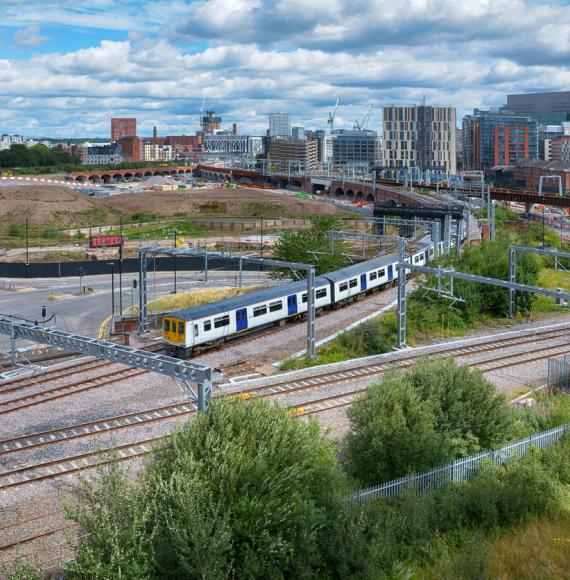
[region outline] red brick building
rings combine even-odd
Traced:
[[[123,155],[126,155],[125,162],[138,162],[142,161],[142,141],[139,137],[133,136],[129,136],[121,138],[117,141],[121,146]]]
[[[137,123],[136,118],[111,118],[111,141],[118,141],[125,137],[136,137],[137,131]]]
[[[520,160],[513,169],[513,179],[521,186],[530,191],[538,192],[540,179],[541,176],[560,176],[562,179],[562,184],[563,190],[566,194],[570,193],[570,163],[559,161],[527,160]],[[549,185],[553,185],[552,181]],[[547,187],[546,182],[544,187]]]

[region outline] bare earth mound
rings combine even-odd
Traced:
[[[23,186],[21,187],[8,187],[0,188],[0,219],[6,223],[15,223],[27,218],[34,224],[49,224],[56,217],[68,214],[84,214],[104,208],[104,202],[94,199],[80,192],[65,187],[49,186]]]
[[[267,190],[249,189],[225,189],[221,188],[209,190],[199,189],[183,191],[176,191],[131,193],[115,196],[105,201],[108,207],[126,214],[137,212],[146,212],[169,216],[180,212],[193,213],[197,215],[244,216],[251,215],[251,204],[263,204],[268,211],[264,213],[262,207],[258,206],[259,211],[268,217],[277,217],[281,215],[292,215],[305,216],[309,214],[338,214],[343,213],[331,204],[301,199]]]
[[[11,224],[23,224],[26,218],[30,220],[30,224],[41,225],[59,229],[111,224],[119,223],[120,215],[128,222],[134,213],[141,212],[152,214],[157,217],[189,217],[212,216],[227,217],[240,216],[289,217],[305,217],[311,214],[340,214],[345,213],[330,204],[296,198],[292,196],[266,190],[246,189],[199,189],[183,191],[149,191],[116,195],[106,198],[92,198],[81,192],[63,187],[25,186],[0,188],[0,230],[4,230]]]

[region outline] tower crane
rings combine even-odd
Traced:
[[[203,119],[205,108],[206,97],[204,94],[200,111],[200,115],[199,122],[200,129],[203,129]]]
[[[367,129],[370,119],[372,111],[372,105],[369,105],[369,106],[365,115],[361,123],[357,120],[356,120],[353,126],[354,130],[358,131]]]
[[[332,112],[329,112],[329,116],[328,117],[327,122],[330,126],[331,130],[331,134],[334,128],[334,122],[336,114],[340,100],[339,96],[336,101],[336,103]]]

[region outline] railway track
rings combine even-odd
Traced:
[[[138,412],[36,433],[0,441],[0,458],[15,453],[99,434],[186,416],[196,412],[196,407],[190,403],[168,405]],[[419,356],[413,355],[398,361],[388,361],[381,364],[363,365],[357,368],[333,373],[322,373],[316,376],[290,381],[282,381],[266,386],[258,386],[240,394],[249,397],[280,397],[306,390],[319,388],[381,374],[389,369],[410,367]],[[87,470],[109,462],[107,454],[114,450],[111,448],[18,468],[0,473],[0,490]],[[472,363],[485,373],[527,363],[570,352],[570,343],[545,346],[529,352],[518,352],[494,356]],[[364,386],[339,394],[310,399],[290,406],[292,413],[299,415],[309,415],[347,406],[367,388]],[[509,340],[511,346],[537,342],[537,336],[503,339],[469,347],[455,347],[436,354],[440,357],[448,355],[450,350],[461,350],[461,357],[476,355],[497,349],[497,345]],[[165,438],[162,436],[116,447],[118,461],[129,460],[149,453],[153,442]],[[562,335],[561,330],[543,334],[538,341],[550,340]],[[229,392],[226,396],[237,396]]]
[[[373,363],[365,363],[337,371],[317,371],[308,376],[295,379],[287,379],[271,383],[267,385],[258,385],[247,388],[244,392],[255,396],[268,397],[285,394],[343,381],[356,380],[376,375],[380,375],[388,370],[409,368],[423,355],[412,352],[395,360],[388,359]],[[542,342],[569,335],[567,330],[557,330],[551,332],[545,331],[536,335],[527,336],[516,339],[506,338],[468,347],[462,346],[451,346],[445,349],[428,354],[433,358],[442,358],[453,356],[460,358],[475,356],[490,351],[495,351],[504,346],[508,342],[507,348],[534,343]],[[520,364],[570,351],[570,341],[567,345],[556,345],[535,349],[530,353],[524,353],[528,358]],[[522,353],[513,353],[504,355],[498,358],[507,358],[524,354]],[[489,360],[488,364],[499,359],[495,358]],[[475,367],[483,363],[475,363]]]
[[[156,437],[119,446],[21,467],[0,474],[0,490],[17,488],[25,485],[67,476],[108,464],[113,461],[126,461],[143,458],[151,453],[154,445],[169,435]],[[189,415],[197,410],[190,404],[164,406],[145,411],[33,434],[0,442],[0,456],[95,434]],[[547,358],[551,356],[570,352],[570,343],[544,346],[529,352],[517,352],[488,357],[472,364],[485,372],[495,371]],[[290,406],[291,413],[298,416],[310,416],[343,408],[352,404],[366,389],[365,385],[345,392],[310,399]],[[276,396],[315,387],[354,380],[370,374],[380,374],[394,365],[366,365],[338,373],[328,381],[307,380],[303,382],[289,383],[295,390],[283,388],[286,382],[282,381],[272,393],[265,393],[261,396]],[[515,339],[502,339],[468,347],[449,348],[433,355],[441,357],[461,351],[461,357],[468,357],[494,351],[508,340],[510,347],[541,342],[565,336],[564,330],[538,332],[536,336],[522,337]],[[36,543],[41,546],[43,541],[78,527],[72,522],[64,522],[20,537],[16,536],[0,546],[0,563],[12,561],[3,559],[2,554],[11,555],[23,546],[36,554]],[[400,369],[410,366],[418,355],[395,361]],[[34,518],[0,528],[0,532],[7,532],[7,528],[14,528],[19,525],[33,523]],[[57,516],[56,512],[47,515]]]
[[[117,363],[108,361],[93,360],[64,367],[60,369],[55,369],[46,371],[39,374],[37,379],[26,377],[10,381],[0,385],[0,395],[22,391],[39,385],[73,376],[77,374],[99,369],[107,367]]]
[[[52,401],[106,386],[117,382],[136,377],[149,372],[145,370],[138,370],[130,367],[126,367],[97,377],[83,379],[75,382],[55,387],[51,389],[3,401],[0,402],[0,416],[18,411]]]
[[[24,436],[8,439],[0,440],[0,458],[14,453],[47,446],[93,435],[154,423],[185,416],[195,412],[197,408],[194,404],[188,403],[168,405],[147,410],[74,425],[67,427],[32,433]]]
[[[570,353],[570,345],[567,346],[551,347],[548,352],[543,352],[537,356],[535,353],[521,353],[509,355],[503,355],[480,363],[476,362],[473,365],[485,373],[500,370],[549,358],[554,355],[566,354]],[[361,394],[366,391],[367,385],[344,393],[327,396],[304,403],[300,403],[293,406],[291,408],[295,415],[310,415],[333,410],[351,405]]]

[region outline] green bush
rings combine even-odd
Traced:
[[[422,400],[417,390],[395,373],[390,373],[368,390],[367,397],[357,401],[347,412],[351,425],[351,429],[346,439],[347,465],[350,474],[358,479],[362,485],[375,485],[412,472],[425,470],[450,458],[449,448],[443,435],[437,432],[435,416],[430,402]]]
[[[66,572],[70,578],[118,577],[139,578],[161,577],[180,578],[242,578],[309,577],[318,575],[330,565],[321,555],[330,520],[342,506],[342,499],[347,490],[342,474],[336,465],[336,450],[330,439],[320,434],[317,423],[299,421],[282,408],[261,401],[243,402],[218,399],[212,403],[207,414],[201,414],[172,436],[156,454],[139,482],[131,488],[116,470],[103,477],[98,485],[84,484],[79,506],[70,513],[90,535],[79,541],[76,560]],[[331,557],[341,558],[342,546],[327,546]]]
[[[350,431],[346,438],[346,463],[350,474],[358,479],[362,485],[374,485],[413,472],[425,470],[456,457],[467,456],[482,449],[492,448],[505,441],[511,432],[512,416],[505,404],[504,397],[496,394],[495,387],[478,371],[467,366],[458,366],[454,360],[424,359],[415,364],[408,372],[401,374],[389,373],[368,389],[365,396],[354,403],[347,413],[350,423]]]
[[[132,214],[130,218],[132,222],[149,222],[154,221],[157,219],[157,215],[153,213],[141,211]]]

